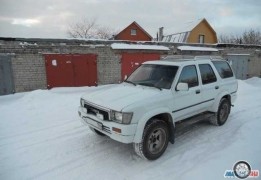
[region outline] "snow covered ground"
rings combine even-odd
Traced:
[[[79,88],[58,88],[51,90],[38,90],[26,93],[19,93],[12,95],[0,96],[0,179],[6,180],[11,179],[122,179],[194,179],[224,179],[225,170],[229,170],[238,160],[245,160],[249,162],[253,169],[261,169],[261,79],[253,78],[245,81],[239,81],[238,98],[227,123],[221,127],[216,127],[206,123],[197,124],[193,129],[178,136],[174,145],[170,144],[163,156],[155,161],[145,161],[135,155],[131,145],[122,144],[105,137],[100,137],[96,135],[80,122],[77,112],[80,97],[87,87]]]

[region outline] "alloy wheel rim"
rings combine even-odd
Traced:
[[[149,135],[148,144],[148,150],[149,150],[151,154],[159,154],[157,153],[161,152],[165,145],[166,141],[166,133],[162,128],[158,128],[156,129]]]

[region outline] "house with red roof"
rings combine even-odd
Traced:
[[[152,41],[152,36],[145,30],[135,21],[133,22],[121,31],[116,35],[112,38],[115,40],[121,40],[138,41]]]

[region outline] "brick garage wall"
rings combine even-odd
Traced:
[[[15,87],[16,92],[28,91],[38,89],[46,89],[46,75],[44,54],[54,53],[59,54],[86,54],[90,53],[97,54],[98,84],[118,83],[121,79],[121,52],[138,53],[136,52],[145,53],[160,53],[162,58],[168,55],[187,55],[191,56],[208,55],[219,55],[224,57],[229,53],[239,53],[250,54],[249,71],[249,77],[261,75],[261,53],[260,55],[261,46],[250,47],[240,46],[232,47],[228,46],[193,44],[183,44],[151,42],[142,43],[152,45],[161,45],[169,47],[169,51],[136,50],[115,50],[111,49],[111,43],[119,43],[119,41],[95,41],[48,39],[12,39],[4,40],[0,38],[0,53],[5,54],[12,54],[12,62]],[[177,47],[183,45],[219,48],[219,53],[200,53],[191,51],[187,52],[182,52],[176,49]],[[123,42],[127,44],[131,42]]]
[[[98,82],[96,83],[101,84],[118,83],[121,78],[121,73],[120,54],[115,54],[109,45],[88,45],[84,46],[74,45],[38,45],[40,46],[28,45],[8,44],[7,46],[3,47],[0,46],[0,53],[7,54],[12,53],[12,61],[14,81],[15,87],[15,91],[18,92],[28,91],[38,89],[46,89],[47,85],[45,63],[44,54],[54,53],[59,54],[85,54],[92,53],[97,54]]]
[[[18,92],[28,91],[38,89],[46,88],[46,74],[44,62],[41,54],[16,54],[12,56],[12,59],[13,77],[14,79],[15,91]]]

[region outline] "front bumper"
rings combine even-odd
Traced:
[[[95,116],[90,114],[86,114],[83,110],[81,106],[78,109],[78,113],[80,117],[83,124],[87,125],[97,130],[110,137],[110,138],[123,143],[132,143],[133,141],[136,130],[137,124],[130,124],[126,125],[117,123],[111,121],[107,121],[101,120]],[[113,131],[113,128],[116,128],[121,130],[121,133],[120,133]]]

